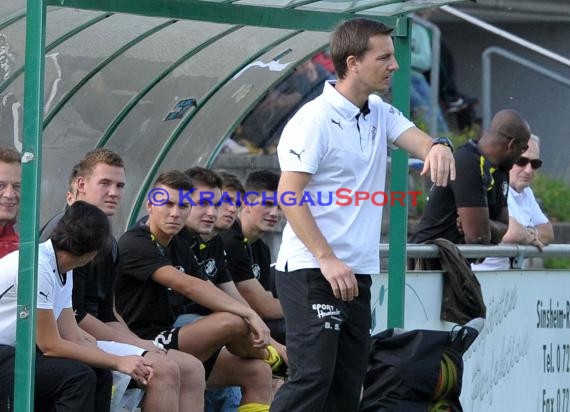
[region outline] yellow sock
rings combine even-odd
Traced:
[[[237,410],[239,412],[268,412],[269,410],[269,405],[265,404],[257,403],[247,403],[249,404],[244,404],[239,406]]]
[[[281,364],[282,360],[277,351],[272,345],[268,345],[267,348],[266,348],[269,354],[267,359],[265,359],[265,363],[266,362],[270,365],[272,370],[276,370]]]

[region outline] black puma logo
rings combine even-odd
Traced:
[[[16,285],[12,285],[10,286],[3,292],[2,293],[1,295],[0,293],[0,299],[9,291]]]
[[[41,291],[39,291],[39,294],[45,298],[47,300],[49,300],[49,292],[47,293],[45,293]]]
[[[342,126],[340,122],[340,118],[338,121],[334,121],[336,120],[331,119],[331,122],[336,125],[342,130],[343,130]]]
[[[294,155],[298,157],[299,161],[301,161],[301,155],[305,150],[300,151],[302,152],[297,153],[293,150],[291,149],[290,148],[289,153]]]

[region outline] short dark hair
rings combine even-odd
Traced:
[[[222,179],[222,190],[233,190],[239,193],[245,194],[245,189],[242,183],[238,177],[234,174],[228,172],[224,170],[215,170]]]
[[[76,176],[84,176],[82,177],[90,176],[93,172],[97,164],[102,163],[115,167],[125,168],[123,160],[119,154],[107,148],[98,148],[88,152],[73,169],[76,171]]]
[[[9,164],[16,163],[21,164],[21,157],[20,153],[13,149],[0,147],[0,162],[6,163]]]
[[[66,209],[64,214],[56,226],[50,237],[53,245],[56,250],[66,251],[76,256],[81,256],[91,252],[98,251],[107,245],[110,240],[111,233],[109,221],[107,217],[98,207],[83,201],[76,201]]]
[[[247,176],[245,186],[246,191],[277,191],[279,182],[280,175],[274,171],[266,169],[254,171]]]
[[[374,20],[362,18],[357,18],[346,21],[340,24],[334,31],[331,36],[330,47],[331,55],[336,72],[339,79],[344,79],[347,74],[347,66],[346,61],[349,56],[355,56],[359,61],[368,50],[370,37],[378,35],[384,35],[389,36],[394,29],[380,22]]]
[[[188,175],[192,181],[193,185],[201,184],[209,187],[222,189],[222,178],[213,170],[198,166],[195,166],[190,168],[185,171],[186,175]]]
[[[160,185],[163,185],[172,189],[179,190],[181,189],[186,190],[192,190],[194,187],[192,181],[188,175],[180,171],[176,170],[172,170],[170,171],[162,171],[154,183],[152,187],[156,187]]]

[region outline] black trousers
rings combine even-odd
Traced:
[[[40,351],[36,351],[35,373],[35,410],[40,411],[75,412],[73,411],[88,412],[95,411],[99,412],[108,411],[110,406],[110,399],[112,384],[112,374],[106,370],[94,369],[80,362],[68,359],[57,358],[44,356]],[[15,355],[15,350],[12,346],[0,345],[0,407],[0,412],[9,412],[13,410]]]
[[[330,285],[318,269],[304,269],[290,272],[277,272],[276,281],[279,296],[285,316],[287,348],[289,363],[289,379],[278,392],[270,410],[274,412],[354,412],[358,410],[361,389],[366,370],[370,348],[370,328],[371,324],[370,297],[371,278],[367,275],[357,275],[359,290],[359,296],[351,302],[346,302],[334,297]]]

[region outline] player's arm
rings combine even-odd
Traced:
[[[175,291],[183,295],[204,307],[216,312],[229,312],[241,317],[248,323],[255,337],[254,339],[256,346],[266,346],[269,342],[269,330],[257,313],[252,309],[228,295],[216,287],[212,282],[203,280],[193,276],[181,272],[171,265],[166,265],[159,268],[153,273],[151,277],[154,281]]]

